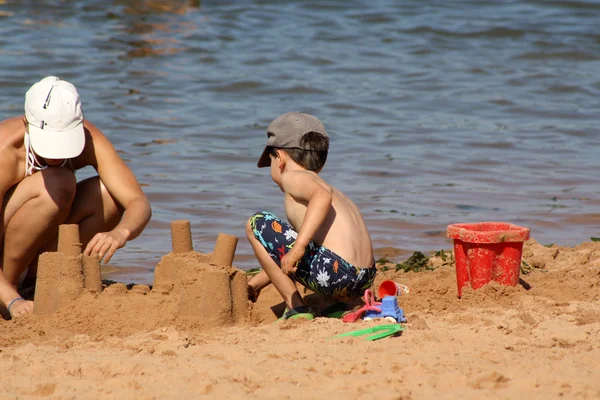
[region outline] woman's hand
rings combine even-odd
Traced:
[[[101,232],[96,234],[88,244],[83,254],[89,256],[95,254],[99,256],[100,262],[106,256],[104,263],[108,263],[116,251],[118,249],[123,247],[126,243],[128,236],[126,232],[115,230],[108,232]]]

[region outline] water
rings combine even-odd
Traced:
[[[588,1],[286,1],[44,1],[0,1],[0,119],[22,114],[25,90],[45,75],[57,75],[74,83],[82,96],[85,116],[104,131],[138,177],[153,206],[154,216],[144,233],[118,252],[105,273],[118,279],[152,282],[152,268],[170,248],[169,222],[178,219],[191,220],[195,250],[210,252],[219,231],[240,237],[234,264],[243,268],[257,267],[243,229],[249,215],[264,208],[283,216],[282,196],[265,169],[255,167],[264,145],[268,122],[291,109],[311,113],[322,119],[331,136],[331,152],[322,176],[354,199],[365,215],[378,255],[396,255],[451,247],[444,233],[448,224],[462,222],[503,221],[529,227],[536,241],[572,246],[600,235],[600,176],[597,165],[600,115],[600,3]],[[78,177],[87,177],[94,171],[84,170]]]

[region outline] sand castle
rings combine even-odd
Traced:
[[[221,232],[218,236],[212,253],[201,253],[193,250],[190,222],[185,219],[171,222],[172,251],[162,257],[155,270],[153,287],[150,294],[156,296],[168,296],[177,303],[177,315],[186,318],[198,318],[204,326],[221,326],[243,321],[246,317],[248,306],[247,280],[245,272],[232,266],[238,238]],[[50,314],[62,307],[73,302],[86,291],[100,293],[103,289],[101,280],[99,258],[95,256],[83,256],[78,225],[60,225],[59,230],[59,240],[57,252],[48,252],[41,255],[39,259],[34,304],[34,314]]]
[[[39,258],[34,303],[34,314],[49,314],[77,299],[85,290],[94,291],[102,291],[99,260],[98,256],[83,256],[82,251],[78,225],[69,224],[59,226],[59,239],[57,252],[45,252]]]
[[[248,303],[247,280],[245,272],[235,268],[232,265],[238,239],[234,236],[222,233],[218,235],[213,252],[210,254],[195,252],[192,245],[190,223],[186,220],[178,220],[171,223],[172,252],[162,257],[155,270],[153,292],[175,295],[179,297],[178,315],[186,317],[198,317],[206,324],[217,326],[225,325],[243,320],[248,309]]]

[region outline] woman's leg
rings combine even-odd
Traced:
[[[93,237],[99,232],[106,232],[112,230],[120,222],[123,212],[123,208],[117,204],[97,175],[77,183],[77,191],[67,223],[79,225],[80,237],[83,249]]]
[[[56,237],[59,225],[65,222],[70,212],[76,189],[76,182],[73,172],[65,168],[51,167],[23,179],[9,195],[3,210],[3,221],[5,228],[2,267],[7,281],[16,288],[20,276],[44,247]]]

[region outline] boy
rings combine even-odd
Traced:
[[[333,298],[358,298],[373,282],[376,272],[370,236],[358,207],[342,193],[323,180],[318,174],[322,170],[328,154],[329,140],[324,126],[315,116],[290,111],[271,122],[267,129],[268,140],[258,164],[258,168],[270,166],[272,179],[284,193],[284,206],[289,224],[266,212],[260,212],[253,215],[247,223],[247,235],[256,256],[263,270],[249,281],[249,298],[255,302],[262,288],[273,282],[288,307],[281,318],[315,318],[312,310],[305,305],[295,285],[296,281],[315,292]]]

